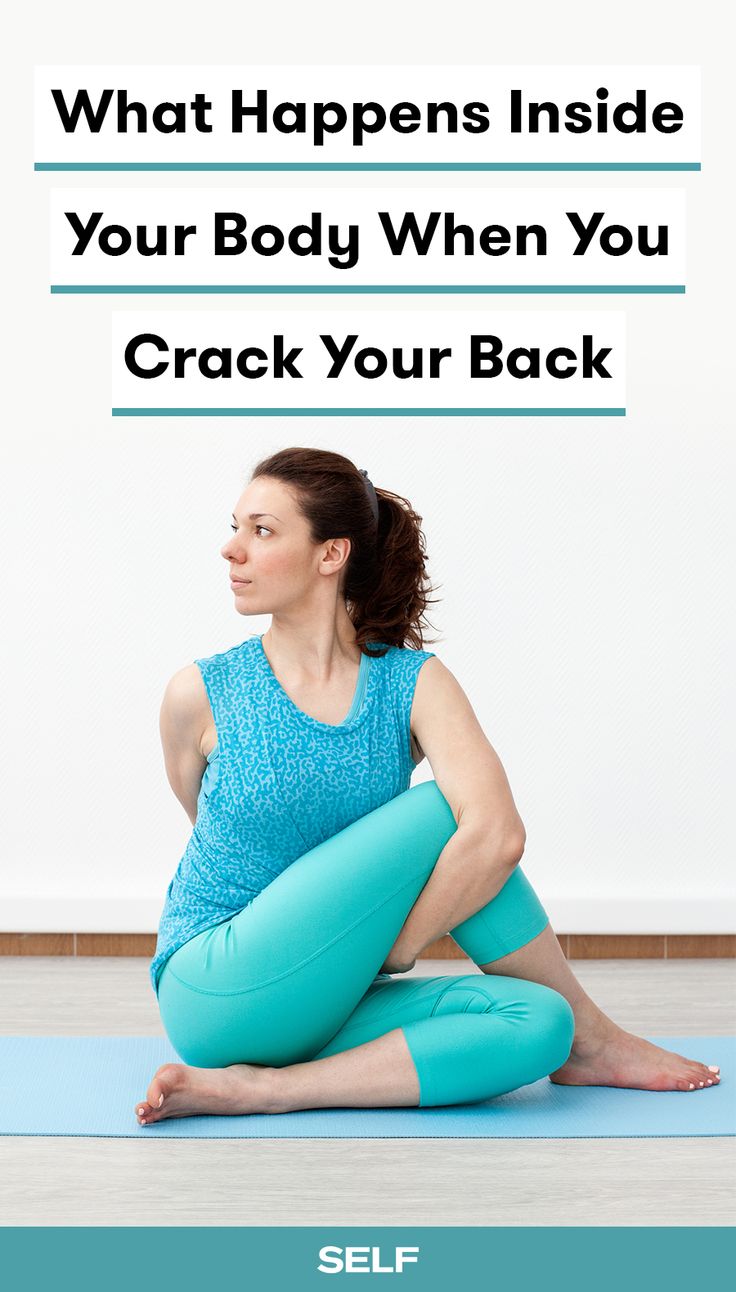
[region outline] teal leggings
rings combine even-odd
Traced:
[[[226,921],[193,937],[167,960],[158,983],[162,1022],[174,1048],[185,1063],[203,1067],[223,1067],[242,1062],[278,1067],[337,1054],[401,1027],[418,1075],[421,1107],[484,1100],[538,1080],[563,1064],[571,1051],[574,1029],[573,1009],[561,994],[533,981],[497,975],[392,978],[378,973],[445,846],[457,827],[450,808],[434,780],[408,789],[297,859],[240,911]],[[450,932],[460,947],[480,966],[499,958],[528,943],[548,925],[546,913],[518,865],[496,897]]]

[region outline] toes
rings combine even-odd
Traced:
[[[716,1067],[710,1067],[704,1064],[694,1060],[687,1060],[683,1074],[684,1078],[688,1083],[693,1083],[694,1088],[704,1088],[710,1085],[716,1084],[719,1078],[719,1069]]]
[[[181,1065],[165,1064],[157,1071],[148,1088],[146,1099],[141,1101],[136,1105],[135,1112],[140,1123],[144,1124],[157,1119],[157,1115],[163,1106],[166,1096],[175,1088]]]
[[[185,1086],[186,1068],[182,1065],[164,1065],[155,1075],[148,1089],[147,1098],[136,1105],[135,1109],[140,1125],[158,1122],[168,1117],[181,1115],[176,1105],[181,1102],[175,1097]]]
[[[679,1079],[676,1083],[676,1089],[688,1091],[703,1089],[715,1086],[719,1084],[719,1076],[715,1076],[704,1079],[699,1079],[694,1082],[686,1078]]]
[[[703,1065],[705,1064],[699,1064],[697,1075],[690,1078],[698,1084],[706,1086],[718,1083],[720,1071],[718,1067]]]
[[[181,1069],[181,1065],[165,1064],[157,1071],[147,1091],[147,1100],[151,1109],[158,1111],[164,1102],[165,1097],[175,1088]]]
[[[164,1094],[161,1093],[160,1097],[155,1105],[148,1101],[143,1101],[136,1105],[136,1115],[140,1124],[145,1124],[159,1119],[158,1116],[159,1111],[164,1101]]]

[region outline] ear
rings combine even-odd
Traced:
[[[320,572],[331,575],[343,570],[348,562],[351,550],[351,540],[347,538],[336,538],[327,541],[324,546],[324,550],[320,563]]]

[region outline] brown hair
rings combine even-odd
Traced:
[[[294,447],[283,449],[257,462],[250,479],[265,476],[277,479],[293,489],[300,510],[309,524],[311,540],[316,544],[338,536],[350,538],[351,548],[342,586],[348,614],[356,630],[356,642],[364,654],[380,656],[386,652],[365,650],[367,642],[423,649],[425,639],[422,621],[427,605],[437,600],[427,595],[435,590],[428,580],[426,570],[427,554],[421,520],[406,498],[377,487],[378,522],[376,526],[366,479],[348,457],[328,450]]]

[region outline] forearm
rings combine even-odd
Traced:
[[[516,863],[508,839],[495,836],[490,830],[461,822],[441,853],[433,870],[397,937],[394,947],[408,962],[414,959],[429,945],[475,913],[498,894],[511,874]]]

